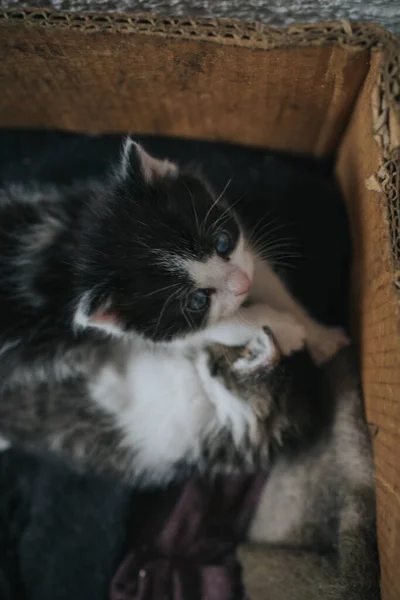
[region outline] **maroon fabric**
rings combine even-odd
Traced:
[[[242,583],[240,565],[236,557],[236,545],[244,536],[257,503],[265,478],[261,475],[257,477],[242,476],[219,479],[210,485],[197,481],[188,482],[181,488],[170,488],[164,492],[143,493],[139,509],[141,522],[134,527],[131,549],[119,568],[111,584],[110,600],[245,600],[246,596]]]

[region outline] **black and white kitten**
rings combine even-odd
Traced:
[[[189,346],[211,341],[229,344],[246,343],[264,324],[272,328],[285,354],[298,349],[306,340],[318,361],[326,359],[345,341],[342,332],[316,324],[289,294],[278,277],[266,262],[257,257],[236,217],[234,210],[223,196],[215,197],[203,179],[185,171],[165,160],[154,159],[129,138],[125,141],[121,162],[108,182],[63,190],[53,188],[32,190],[10,187],[0,192],[0,352],[5,377],[16,359],[18,366],[33,359],[45,360],[57,358],[61,352],[100,337],[87,335],[95,330],[120,338],[131,338]],[[246,299],[250,306],[242,307]]]

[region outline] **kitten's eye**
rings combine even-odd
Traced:
[[[224,231],[219,233],[215,244],[215,248],[217,252],[220,256],[226,256],[232,252],[233,248],[233,242],[231,236],[226,232]]]
[[[200,289],[190,294],[187,300],[187,308],[191,311],[200,311],[204,309],[208,305],[210,297],[207,290]]]

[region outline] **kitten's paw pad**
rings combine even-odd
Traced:
[[[342,348],[350,344],[350,339],[342,329],[338,328],[331,328],[322,326],[318,326],[308,334],[308,346],[315,362],[320,365],[328,361]]]
[[[232,366],[232,371],[242,375],[250,374],[270,367],[276,364],[279,360],[280,355],[273,336],[266,327],[258,333],[244,348],[242,356],[235,361]]]
[[[283,355],[287,356],[303,349],[306,343],[307,337],[306,328],[291,316],[287,314],[287,317],[275,325],[274,324],[273,331],[279,348]]]

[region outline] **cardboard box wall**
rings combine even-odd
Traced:
[[[400,42],[389,33],[371,24],[325,23],[279,30],[257,23],[103,14],[58,13],[47,10],[13,10],[0,13],[0,126],[41,127],[96,133],[130,131],[221,140],[322,155],[337,153],[336,172],[346,199],[355,245],[351,298],[354,337],[360,343],[361,365],[367,417],[372,429],[376,472],[379,546],[381,559],[383,600],[400,600],[400,156]]]

